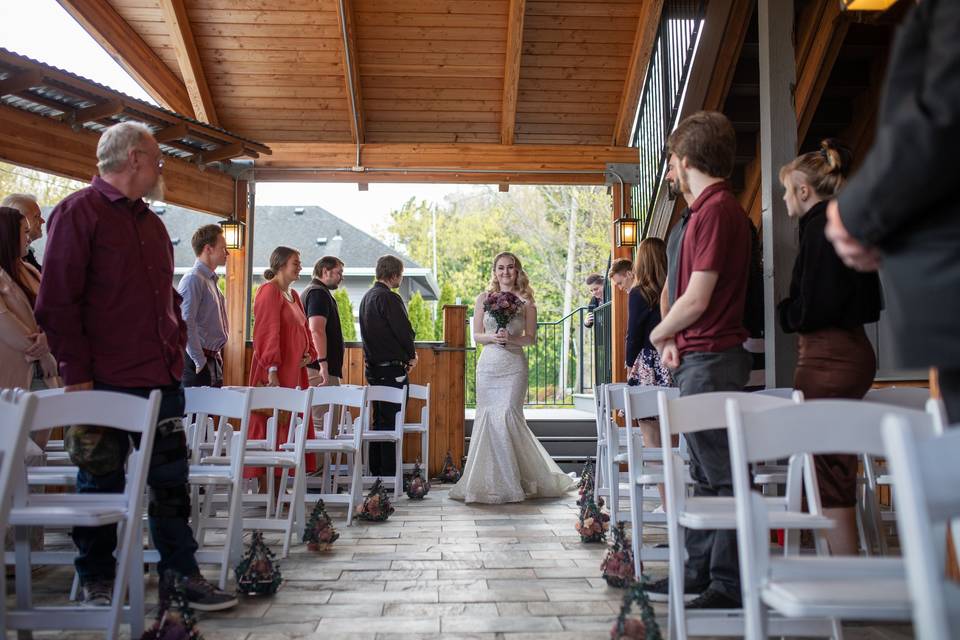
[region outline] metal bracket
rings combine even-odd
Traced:
[[[248,179],[254,167],[254,161],[249,159],[232,159],[234,160],[223,161],[216,163],[221,172],[231,176],[236,180],[244,180]]]
[[[605,173],[605,183],[608,185],[614,185],[622,183],[637,184],[640,180],[640,167],[639,163],[635,164],[629,163],[607,163]]]

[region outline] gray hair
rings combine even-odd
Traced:
[[[144,124],[138,122],[126,121],[112,126],[105,130],[99,140],[97,147],[98,170],[101,174],[114,173],[122,170],[126,164],[130,150],[135,148],[146,138],[152,138],[152,130]]]
[[[39,207],[39,204],[36,196],[31,194],[17,193],[7,195],[0,203],[0,206],[14,208],[26,215],[26,210],[31,208],[30,204]]]

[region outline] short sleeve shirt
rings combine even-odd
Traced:
[[[725,182],[708,186],[690,208],[691,216],[684,235],[679,263],[678,286],[678,297],[684,294],[694,271],[712,271],[719,275],[708,307],[696,322],[677,334],[676,343],[681,354],[692,352],[719,352],[728,350],[742,344],[749,335],[743,324],[750,260],[751,243],[749,223],[745,213]]]
[[[309,292],[305,300],[305,310],[307,318],[318,316],[326,318],[326,329],[328,370],[331,375],[341,377],[344,357],[344,344],[338,308],[335,300],[329,290],[321,285]]]

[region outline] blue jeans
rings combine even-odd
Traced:
[[[188,485],[188,452],[181,419],[184,413],[184,396],[182,387],[177,383],[161,388],[162,396],[158,424],[147,482],[150,489],[148,519],[151,538],[160,555],[158,570],[161,575],[168,568],[184,575],[193,575],[199,571],[194,555],[198,547],[189,524],[190,500]],[[75,527],[71,533],[78,550],[75,566],[82,583],[99,580],[113,580],[116,573],[116,562],[113,555],[117,544],[117,525],[107,525],[98,527]],[[76,493],[122,493],[125,486],[125,473],[123,469],[97,475],[87,472],[79,465]],[[128,454],[130,445],[139,446],[125,431],[108,430],[103,437],[117,438],[123,457]],[[147,397],[152,388],[120,388],[95,382],[95,389]]]

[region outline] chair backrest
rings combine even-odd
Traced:
[[[863,399],[865,401],[916,409],[924,410],[927,402],[930,398],[930,392],[928,388],[914,387],[894,387],[896,386],[869,390]]]
[[[665,437],[680,434],[727,427],[726,402],[730,399],[738,400],[742,411],[761,411],[795,404],[794,400],[746,392],[712,392],[670,399],[665,393],[658,393],[658,405],[661,429]]]
[[[249,393],[251,410],[272,410],[272,422],[273,427],[272,438],[267,437],[276,450],[276,429],[280,419],[280,411],[290,412],[290,420],[287,431],[287,443],[296,444],[294,452],[295,457],[298,461],[303,453],[307,430],[307,426],[312,418],[312,395],[314,387],[309,387],[305,390],[280,387],[252,387]]]
[[[366,401],[367,405],[366,428],[368,428],[373,424],[372,419],[372,402],[385,402],[399,405],[399,410],[396,415],[394,430],[401,434],[403,430],[404,416],[406,411],[407,387],[397,388],[379,385],[371,385],[367,387]]]
[[[243,458],[248,432],[251,406],[249,388],[239,387],[224,388],[204,387],[187,387],[185,391],[185,403],[186,423],[194,425],[190,442],[191,460],[195,463],[199,463],[203,454],[202,449],[203,444],[212,444],[212,455],[220,455],[222,451],[227,451],[231,458],[232,471],[239,474],[242,470]],[[235,432],[228,420],[235,420],[240,425]],[[214,430],[208,429],[207,425],[212,420],[214,424]]]
[[[6,530],[7,516],[10,505],[11,488],[15,477],[15,469],[23,469],[22,461],[30,427],[36,408],[37,398],[29,394],[16,393],[11,390],[4,390],[0,395],[0,420],[4,433],[0,441],[0,530]],[[0,603],[0,610],[4,607]]]
[[[657,415],[658,409],[658,399],[659,393],[663,393],[667,398],[672,399],[678,397],[679,389],[671,387],[641,386],[625,387],[623,391],[625,410],[625,423],[627,431],[627,450],[631,465],[637,465],[638,470],[641,463],[636,445],[633,422],[637,420]],[[666,452],[671,449],[669,443],[664,448]],[[643,446],[649,446],[649,443],[643,443]]]
[[[317,436],[328,439],[338,437],[341,433],[334,433],[333,417],[336,412],[334,408],[339,407],[341,423],[337,425],[338,431],[344,424],[352,424],[350,409],[354,409],[357,416],[363,416],[366,403],[367,387],[350,385],[322,387],[313,387],[312,406],[327,406],[328,410],[324,417],[323,432]],[[353,428],[351,437],[359,448],[363,430],[363,419],[356,423],[361,428]],[[317,429],[317,425],[313,426]]]
[[[947,564],[946,541],[946,524],[952,520],[960,525],[960,493],[956,490],[960,480],[960,429],[954,429],[939,437],[927,438],[917,432],[909,422],[901,417],[891,415],[884,419],[883,430],[887,458],[897,489],[894,493],[897,521],[913,606],[913,622],[917,637],[932,640],[945,640],[954,637],[960,617],[960,588],[944,575]],[[960,541],[954,525],[954,545]]]
[[[408,399],[420,400],[424,402],[424,406],[421,409],[420,418],[417,424],[429,428],[430,400],[430,384],[424,385],[408,384]]]
[[[777,388],[768,388],[751,392],[760,395],[788,399],[793,399],[795,393],[803,393],[790,387],[779,387]]]

